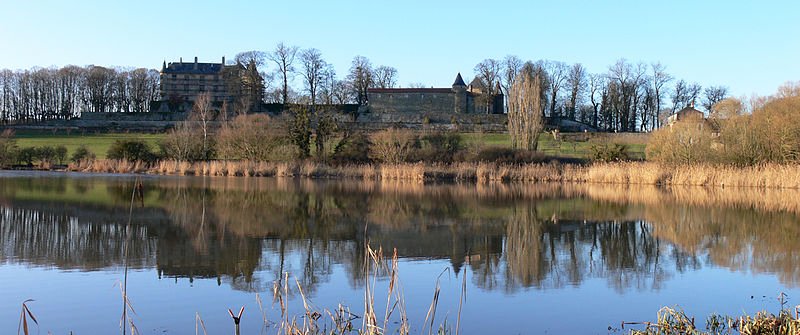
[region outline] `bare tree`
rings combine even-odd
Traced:
[[[643,103],[652,98],[651,97],[652,93],[649,89],[649,77],[647,73],[648,67],[645,63],[639,62],[633,67],[631,89],[632,98],[631,109],[631,116],[629,120],[628,130],[636,130],[637,116],[640,118],[639,130],[644,131],[648,122],[649,110],[649,104]]]
[[[264,66],[267,58],[267,53],[262,51],[252,50],[248,51],[241,52],[235,55],[234,59],[236,63],[247,64],[254,63],[256,67],[260,68]]]
[[[543,128],[542,107],[541,80],[542,82],[541,74],[536,72],[532,63],[526,63],[512,84],[508,94],[509,108],[508,118],[509,126],[513,147],[529,150],[537,150],[538,137]]]
[[[332,64],[327,64],[323,70],[322,79],[320,83],[320,93],[323,103],[329,105],[334,103],[335,95],[336,84],[338,80],[336,78],[336,73],[335,69]]]
[[[557,61],[547,61],[544,63],[548,76],[548,83],[550,99],[550,117],[556,117],[560,116],[557,110],[558,104],[558,94],[565,84],[568,76],[568,68],[565,63]]]
[[[512,55],[507,55],[503,61],[501,84],[504,93],[508,93],[513,82],[516,76],[519,72],[524,64],[523,61],[516,56]]]
[[[397,69],[393,67],[389,66],[380,66],[373,70],[374,86],[380,88],[392,88],[396,86]]]
[[[477,103],[484,106],[484,112],[490,112],[494,101],[494,97],[497,93],[496,88],[500,81],[501,77],[502,64],[498,60],[492,59],[486,59],[475,66],[474,70],[478,79],[483,87],[480,88],[480,95],[478,96]]]
[[[631,119],[634,119],[633,102],[636,91],[636,84],[634,78],[633,66],[624,59],[620,59],[613,65],[609,69],[609,80],[613,81],[615,85],[611,87],[615,89],[612,96],[613,98],[611,106],[614,113],[613,129],[621,131],[628,131],[631,124]]]
[[[289,102],[289,87],[288,83],[290,76],[292,76],[295,70],[293,65],[298,49],[296,46],[287,46],[282,42],[278,44],[273,52],[266,56],[277,65],[277,71],[283,82],[282,94],[281,95],[283,105]]]
[[[589,74],[589,89],[590,93],[589,96],[592,107],[592,125],[596,128],[598,127],[599,109],[602,100],[603,92],[607,88],[605,76],[601,74]]]
[[[348,82],[343,80],[336,80],[332,88],[332,94],[337,104],[345,104],[352,103],[353,99],[353,91],[349,86]]]
[[[586,81],[586,69],[579,63],[575,63],[570,69],[568,74],[567,81],[570,91],[569,103],[567,107],[569,119],[576,120],[576,112],[580,97],[585,89]]]
[[[690,84],[683,80],[679,80],[676,84],[672,97],[673,104],[673,108],[672,112],[674,113],[685,107],[689,106],[693,106],[702,89],[702,88],[698,83]]]
[[[709,86],[703,91],[704,95],[702,104],[706,111],[711,113],[715,104],[725,99],[728,95],[728,91],[727,87],[719,86]]]
[[[347,79],[350,83],[350,87],[354,90],[356,96],[356,100],[359,105],[365,104],[367,100],[367,92],[368,88],[372,87],[374,78],[373,77],[373,73],[370,61],[365,56],[357,56],[353,59]]]
[[[325,71],[327,64],[322,58],[321,52],[313,48],[302,50],[300,57],[302,69],[301,75],[303,78],[306,89],[309,94],[313,113],[316,106],[316,99],[320,83],[324,78]]]
[[[189,120],[199,123],[203,135],[202,138],[202,145],[203,159],[209,159],[210,146],[209,143],[209,123],[215,119],[215,113],[213,109],[210,93],[204,92],[197,96],[194,102],[192,113]]]
[[[652,125],[651,130],[661,126],[660,119],[658,116],[661,111],[662,100],[664,93],[665,85],[671,81],[674,78],[666,72],[666,67],[660,63],[653,63],[651,66],[651,84],[653,88],[654,107],[653,111],[654,115],[651,116]]]

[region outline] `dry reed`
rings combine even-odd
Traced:
[[[172,175],[230,176],[261,177],[269,176],[320,179],[403,180],[418,182],[435,181],[456,181],[475,182],[479,184],[492,183],[541,183],[546,182],[651,185],[674,185],[720,187],[800,188],[800,168],[794,165],[769,164],[747,167],[702,164],[681,166],[671,166],[645,162],[598,163],[589,165],[548,163],[516,164],[478,163],[428,164],[423,163],[373,164],[333,166],[312,161],[294,162],[220,161],[196,162],[163,161],[153,164],[120,160],[88,160],[70,164],[67,170],[83,172],[120,173],[142,173]]]

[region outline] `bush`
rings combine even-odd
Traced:
[[[310,109],[302,106],[296,106],[291,109],[292,116],[288,124],[289,124],[288,130],[289,130],[288,136],[291,141],[298,149],[298,158],[304,159],[310,156],[311,134],[312,136]]]
[[[146,142],[139,140],[116,140],[109,149],[107,153],[107,158],[112,159],[126,160],[131,162],[140,161],[151,163],[159,158],[153,153],[150,147]]]
[[[37,149],[34,147],[25,147],[17,150],[16,157],[17,162],[22,165],[32,166],[37,157]]]
[[[89,150],[83,145],[80,145],[75,151],[69,160],[76,163],[80,161],[94,160],[97,156]]]
[[[592,160],[600,162],[614,162],[625,161],[629,159],[628,153],[626,145],[615,143],[612,146],[607,143],[603,143],[601,144],[595,144],[590,147],[591,157]]]
[[[40,147],[35,147],[34,154],[34,160],[38,160],[42,164],[51,164],[55,161],[56,157],[56,148],[49,146],[42,146]]]
[[[418,139],[416,135],[411,130],[390,128],[385,130],[374,133],[371,138],[372,146],[370,152],[370,158],[382,163],[386,163],[395,164],[405,162],[410,158]]]
[[[0,168],[8,166],[12,164],[16,159],[16,153],[17,149],[13,131],[9,129],[4,131],[0,135]]]
[[[194,129],[187,123],[180,123],[166,134],[165,138],[161,141],[160,146],[164,157],[180,161],[192,161],[205,160],[213,157],[213,144],[207,146],[204,150],[203,141],[203,133],[198,129]]]
[[[285,136],[270,128],[271,119],[265,114],[240,115],[219,131],[217,137],[217,151],[221,158],[226,159],[238,159],[258,161],[269,161],[275,159],[275,150],[285,144]]]
[[[60,145],[55,147],[55,155],[54,157],[58,164],[64,164],[66,160],[67,153],[68,151],[66,147],[62,145]]]
[[[413,159],[417,161],[451,163],[458,152],[462,149],[461,136],[455,132],[449,132],[445,133],[439,132],[422,136],[419,141],[419,148],[415,150]]]
[[[371,145],[369,137],[365,134],[361,132],[355,133],[346,133],[344,136],[334,149],[331,159],[334,164],[357,164],[368,163],[371,161],[369,155]]]
[[[710,131],[700,123],[689,121],[684,122],[678,122],[669,127],[665,127],[652,133],[646,149],[646,158],[649,160],[669,164],[688,164],[712,161],[713,157],[711,148],[712,140]]]

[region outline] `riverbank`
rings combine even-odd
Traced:
[[[324,179],[401,180],[421,182],[528,183],[550,182],[649,185],[667,185],[721,187],[746,187],[799,189],[800,185],[800,170],[797,166],[770,164],[748,167],[739,167],[703,164],[683,166],[670,166],[647,162],[629,162],[582,164],[563,164],[559,162],[527,164],[471,163],[435,164],[414,163],[410,164],[370,164],[334,166],[310,161],[298,162],[211,161],[203,162],[161,161],[153,164],[103,159],[79,162],[68,165],[67,170],[76,172],[129,173],[172,175],[262,177],[282,177]]]

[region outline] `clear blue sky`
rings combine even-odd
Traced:
[[[783,82],[800,79],[800,1],[657,1],[637,0],[615,1],[479,1],[354,1],[347,0],[313,1],[292,0],[286,1],[24,1],[2,0],[0,15],[0,68],[21,69],[37,66],[89,65],[160,68],[161,62],[199,57],[201,61],[218,61],[223,55],[231,59],[238,52],[248,50],[270,50],[280,41],[306,48],[316,47],[343,77],[354,55],[366,56],[376,65],[389,65],[398,68],[400,85],[418,82],[431,86],[449,86],[458,71],[471,78],[475,64],[486,58],[501,58],[512,53],[525,60],[547,59],[582,63],[592,72],[603,72],[619,58],[650,63],[661,61],[673,76],[702,84],[728,86],[733,95],[770,94]]]

